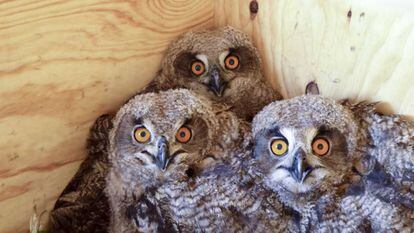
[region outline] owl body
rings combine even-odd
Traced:
[[[392,159],[380,160],[377,150],[382,150],[387,147],[376,146],[375,137],[394,134],[398,129],[381,135],[372,134],[378,126],[360,116],[369,116],[355,110],[363,108],[356,106],[342,103],[316,95],[308,95],[273,103],[264,108],[255,118],[253,122],[253,132],[255,143],[255,157],[257,161],[258,169],[263,175],[266,187],[276,192],[282,201],[300,214],[300,231],[319,232],[385,232],[394,231],[409,232],[413,230],[412,219],[414,210],[410,205],[411,196],[410,191],[399,182],[395,174],[399,174],[405,166],[410,167],[410,163],[390,164]],[[407,160],[406,154],[410,154],[409,150],[403,150],[401,154],[397,153],[393,155]],[[392,139],[388,142],[394,143],[396,139]]]
[[[221,163],[206,169],[199,174],[185,182],[176,183],[167,185],[158,189],[157,198],[162,205],[163,212],[176,223],[175,228],[175,232],[284,232],[297,232],[298,228],[294,214],[280,202],[275,194],[264,189],[255,183],[254,179],[246,173],[241,163],[246,158],[238,158],[233,160],[230,164]]]
[[[364,103],[356,104],[351,104],[348,102],[343,103],[352,109],[358,117],[369,138],[369,145],[366,150],[370,157],[381,165],[392,178],[393,182],[397,183],[405,188],[411,190],[414,194],[414,122],[403,119],[403,117],[399,115],[382,115],[375,111],[375,104]],[[372,164],[371,166],[366,166],[373,168]],[[414,206],[414,201],[411,205]]]
[[[244,124],[240,123],[234,114],[215,110],[216,105],[204,98],[184,89],[148,94],[138,95],[122,108],[118,113],[114,121],[114,127],[111,132],[110,141],[110,155],[111,167],[107,177],[107,191],[112,211],[110,232],[134,232],[145,229],[181,231],[177,226],[176,220],[167,214],[163,209],[163,200],[174,201],[176,196],[172,196],[173,190],[183,188],[181,184],[186,184],[190,173],[202,171],[211,165],[223,160],[227,150],[241,140]],[[170,189],[161,189],[166,186]],[[145,140],[141,140],[143,136]]]

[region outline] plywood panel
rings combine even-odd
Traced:
[[[34,204],[39,212],[50,209],[56,198],[74,173],[85,154],[85,139],[92,121],[100,114],[114,110],[125,100],[151,80],[159,66],[160,58],[170,41],[183,32],[191,29],[213,27],[213,1],[172,0],[120,1],[93,0],[77,1],[37,0],[21,0],[19,1],[0,1],[0,176],[0,232],[4,233],[27,232]]]
[[[330,0],[258,0],[259,10],[255,17],[251,15],[249,8],[250,0],[221,0],[215,3],[216,25],[232,25],[240,28],[252,36],[259,49],[264,61],[264,70],[267,77],[274,87],[280,88],[286,97],[292,97],[303,93],[305,85],[312,80],[317,81],[323,94],[337,98],[350,98],[362,100],[384,101],[382,107],[384,111],[393,112],[414,116],[414,4],[409,1],[392,1],[352,0],[348,1]]]

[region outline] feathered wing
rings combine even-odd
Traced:
[[[372,173],[364,177],[359,187],[357,187],[359,193],[356,195],[349,195],[342,203],[342,207],[348,216],[356,216],[359,221],[357,222],[369,222],[370,227],[373,232],[410,232],[413,230],[414,210],[406,206],[402,202],[400,193],[386,182],[379,181],[378,178],[384,178],[381,171],[373,171]]]
[[[414,122],[404,119],[399,115],[383,115],[375,111],[375,104],[360,103],[355,105],[349,105],[361,122],[361,126],[363,127],[368,138],[368,146],[364,149],[368,159],[374,159],[370,166],[372,170],[376,162],[390,175],[391,182],[392,182],[396,185],[400,185],[402,189],[411,190],[412,194],[414,194]]]
[[[364,158],[365,168],[361,183],[357,185],[361,193],[352,199],[352,205],[358,206],[357,210],[361,210],[361,215],[368,219],[371,223],[373,229],[377,231],[382,230],[392,230],[403,231],[412,230],[412,223],[414,219],[414,124],[398,115],[382,115],[375,110],[376,103],[367,103],[351,104],[347,101],[345,104],[352,109],[367,137],[368,141],[366,148],[362,148],[366,157]]]
[[[50,228],[52,232],[105,232],[109,221],[109,207],[107,199],[104,193],[106,172],[108,171],[108,153],[107,149],[108,143],[108,133],[112,126],[111,115],[103,115],[97,119],[91,129],[87,147],[88,151],[87,157],[75,175],[63,191],[55,204],[54,208],[51,213],[50,220]]]
[[[388,116],[380,115],[376,113],[371,113],[369,120],[370,120],[368,130],[369,134],[372,139],[372,147],[369,148],[368,153],[376,158],[376,159],[395,180],[395,181],[404,186],[410,188],[414,193],[414,123],[403,119],[399,116],[395,115]]]

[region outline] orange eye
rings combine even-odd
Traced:
[[[137,142],[141,143],[145,143],[149,141],[151,137],[151,132],[150,134],[149,130],[144,127],[139,127],[135,129],[134,133],[134,137]]]
[[[313,153],[319,156],[323,156],[327,154],[329,152],[330,146],[329,141],[323,138],[318,138],[313,141],[312,146]]]
[[[177,131],[176,136],[177,141],[179,141],[181,143],[185,143],[189,142],[192,136],[191,130],[187,127],[183,126]]]
[[[230,70],[234,70],[234,69],[238,68],[239,64],[239,58],[237,56],[233,55],[230,55],[226,57],[225,61],[225,65],[226,69]]]
[[[273,154],[279,156],[283,156],[288,150],[288,144],[286,140],[284,139],[277,139],[273,140],[270,147]]]
[[[204,63],[199,60],[198,60],[191,62],[191,70],[193,74],[198,76],[203,74],[205,71],[205,67]]]

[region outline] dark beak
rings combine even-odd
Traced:
[[[312,169],[312,167],[307,163],[306,158],[306,152],[302,149],[297,149],[299,150],[295,153],[293,163],[291,168],[290,171],[292,175],[297,182],[302,182],[306,176],[308,174],[309,174]]]
[[[217,96],[221,97],[225,89],[226,83],[222,81],[222,80],[220,77],[220,72],[218,67],[213,67],[210,73],[210,81],[208,85],[212,92],[213,91]]]
[[[168,143],[167,139],[163,136],[162,136],[158,139],[157,143],[157,147],[156,162],[157,167],[164,171],[167,168],[169,160],[170,155]]]

